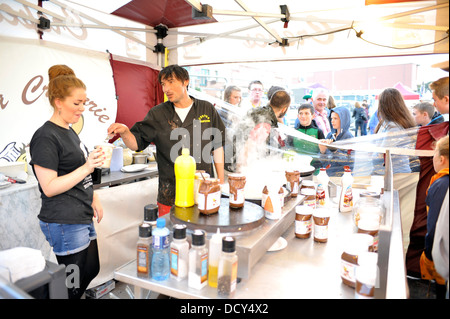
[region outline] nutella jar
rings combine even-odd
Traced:
[[[221,196],[221,189],[219,183],[217,179],[205,179],[201,184],[199,188],[198,195],[198,209],[201,213],[206,214],[210,214],[215,213],[219,210],[220,206]]]
[[[313,208],[308,206],[302,205],[297,205],[295,211],[296,209],[295,228],[295,236],[298,238],[307,239],[305,238],[310,238],[312,230],[312,220]]]
[[[198,204],[198,192],[200,185],[201,184],[203,180],[210,178],[210,175],[203,170],[197,170],[195,174],[194,183],[194,203],[197,204]]]
[[[291,196],[293,197],[297,197],[299,192],[300,176],[300,172],[296,170],[292,171],[287,171],[285,172],[287,183],[286,185],[288,190],[291,192]]]
[[[378,258],[378,254],[371,252],[367,252],[361,254],[358,259],[359,265],[355,271],[355,299],[373,299],[374,297],[375,287],[377,287],[379,277],[378,276],[378,268],[377,264]]]
[[[350,239],[344,251],[341,256],[341,278],[344,284],[354,288],[356,283],[355,276],[355,271],[358,266],[358,257],[360,254],[369,252],[369,248],[372,244],[373,240],[372,236],[365,234],[353,234]]]
[[[303,195],[304,196],[303,205],[308,206],[314,208],[316,208],[316,193],[314,189],[308,188],[303,188],[301,191],[301,195]]]
[[[373,238],[373,251],[377,253],[378,249],[379,233],[380,223],[378,218],[373,218],[369,216],[365,215],[361,215],[362,218],[359,220],[358,225],[358,233],[368,234],[372,236]]]
[[[328,239],[328,225],[330,218],[330,213],[328,209],[323,208],[319,208],[319,209],[314,210],[313,214],[314,226],[314,241],[321,243],[326,243]]]
[[[315,190],[315,185],[314,181],[310,180],[307,180],[303,179],[301,183],[300,189],[300,193],[303,189],[311,189]]]
[[[229,191],[230,192],[229,197],[229,206],[233,208],[240,208],[244,206],[245,198],[244,193],[244,189],[246,182],[246,178],[245,176],[241,174],[234,173],[228,175]]]

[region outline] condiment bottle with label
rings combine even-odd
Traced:
[[[286,183],[287,188],[290,192],[291,197],[297,197],[299,192],[300,182],[300,172],[296,170],[292,170],[294,171],[286,171],[285,173],[287,184]]]
[[[207,179],[202,182],[199,189],[198,196],[198,209],[201,213],[205,214],[209,214],[216,213],[220,209],[221,195],[221,190],[218,179]]]
[[[329,181],[329,177],[326,172],[326,168],[321,168],[319,173],[317,176],[316,200],[316,207],[328,207],[330,199],[329,198],[329,191],[328,187]]]
[[[348,212],[352,211],[353,201],[353,191],[352,187],[353,181],[354,180],[349,166],[344,166],[344,173],[341,179],[341,192],[339,202],[339,210],[341,213]]]
[[[147,223],[151,225],[152,227],[152,231],[155,227],[156,229],[156,221],[158,217],[158,206],[155,204],[149,204],[144,207],[144,223]]]
[[[228,236],[223,238],[222,243],[222,252],[220,257],[218,273],[218,282],[217,286],[218,290],[218,295],[224,297],[232,297],[236,289],[237,281],[238,257],[235,250],[235,238]]]
[[[222,249],[222,237],[223,237],[220,233],[220,229],[218,228],[216,233],[212,235],[209,244],[209,249],[208,253],[209,257],[208,260],[208,285],[217,289],[218,269],[220,256]]]
[[[179,281],[185,279],[188,274],[189,250],[189,244],[186,239],[186,225],[177,224],[173,226],[173,239],[170,245],[171,263],[171,277]]]
[[[190,207],[194,206],[194,182],[196,167],[195,159],[189,155],[189,148],[183,148],[182,153],[175,161],[174,166],[176,187],[175,190],[175,205],[179,207]]]
[[[377,286],[379,278],[378,275],[378,268],[377,264],[378,258],[378,254],[373,252],[367,252],[359,255],[358,261],[359,265],[355,271],[355,282],[356,280],[355,289],[355,299],[373,299],[374,297],[375,289]]]
[[[295,236],[298,238],[307,239],[305,238],[310,238],[312,230],[312,215],[314,210],[312,207],[304,205],[299,205],[294,209],[296,210],[295,227]]]
[[[363,253],[369,252],[369,247],[371,247],[373,240],[372,236],[365,234],[352,234],[341,256],[341,278],[344,284],[354,288],[355,286],[355,270],[358,266],[358,256]]]
[[[142,277],[146,278],[150,277],[151,272],[152,238],[152,229],[151,225],[146,223],[142,223],[139,227],[139,238],[137,244],[137,273],[138,277]]]
[[[188,282],[188,286],[195,289],[201,289],[206,286],[207,282],[208,272],[208,249],[205,244],[205,232],[201,230],[194,230],[192,237],[192,246],[189,252],[189,265]]]
[[[233,173],[228,175],[229,191],[229,206],[233,208],[240,208],[244,206],[245,198],[244,189],[246,182],[246,178],[243,174]]]
[[[313,214],[314,226],[314,241],[321,243],[326,243],[328,240],[328,225],[330,218],[330,212],[328,209],[324,208],[319,208],[314,210]]]

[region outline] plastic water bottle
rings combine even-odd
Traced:
[[[166,223],[164,218],[157,218],[157,228],[153,231],[152,235],[153,239],[153,253],[151,266],[151,270],[152,278],[156,280],[161,281],[168,279],[170,274],[170,265],[169,258],[170,260],[169,241],[169,230],[165,227],[165,223]]]

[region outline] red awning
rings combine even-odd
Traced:
[[[406,100],[419,100],[420,98],[420,94],[415,92],[411,89],[399,82],[393,86],[395,88],[400,91],[405,101]],[[379,97],[377,94],[376,99],[380,98]]]
[[[192,7],[184,0],[132,0],[125,5],[113,12],[112,14],[154,27],[160,24],[164,24],[169,28],[181,27],[200,24],[216,22],[215,19],[192,18]]]

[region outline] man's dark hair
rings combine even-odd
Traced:
[[[280,91],[276,91],[272,96],[269,102],[269,103],[273,108],[277,109],[281,109],[284,107],[289,106],[291,99],[289,95],[286,91],[282,90],[278,90]]]
[[[161,83],[162,80],[174,77],[178,80],[182,82],[187,81],[189,81],[189,75],[188,71],[184,68],[179,66],[180,65],[170,65],[168,66],[163,68],[159,73],[158,77],[158,81]]]
[[[304,109],[309,109],[312,115],[316,114],[315,113],[315,111],[314,106],[309,103],[305,103],[301,104],[298,108],[298,112],[299,112]]]

